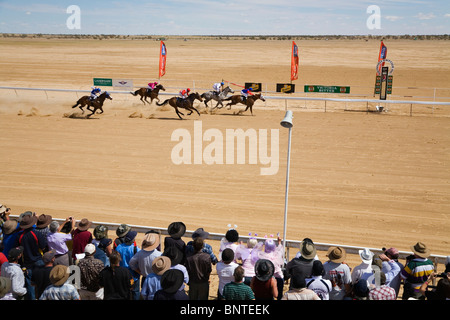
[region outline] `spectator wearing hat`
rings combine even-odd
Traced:
[[[108,227],[104,225],[98,225],[94,228],[93,233],[94,238],[92,241],[93,244],[97,246],[102,239],[107,237],[108,235]]]
[[[87,244],[92,242],[93,238],[92,233],[88,230],[92,223],[88,219],[84,218],[78,223],[77,228],[72,231],[73,242],[72,251],[72,258],[75,263],[77,259],[77,254],[84,255],[84,250]]]
[[[114,241],[113,244],[113,249],[115,250],[117,246],[125,241],[125,237],[127,233],[131,230],[131,227],[126,224],[122,224],[116,229],[116,233],[117,237]]]
[[[103,291],[99,283],[99,273],[103,270],[104,266],[103,262],[100,260],[95,258],[94,255],[96,250],[96,246],[92,243],[88,243],[85,248],[84,252],[85,254],[84,258],[80,259],[78,262],[78,266],[80,269],[80,275],[81,283],[80,294],[81,300],[103,300]]]
[[[352,286],[352,297],[348,296],[343,299],[345,300],[369,300],[369,293],[370,291],[367,284],[367,281],[363,280],[359,280],[356,284]]]
[[[278,292],[277,283],[274,274],[275,267],[271,260],[264,259],[259,259],[255,265],[255,276],[251,279],[250,287],[254,294],[256,300],[273,300],[278,298]]]
[[[11,284],[11,288],[6,295],[7,295],[6,299],[10,299],[23,300],[27,292],[27,288],[25,286],[25,276],[23,271],[18,261],[22,258],[23,252],[23,247],[16,247],[9,250],[8,257],[8,261],[2,264],[1,271],[2,277],[10,278]]]
[[[312,273],[312,277],[306,279],[306,287],[312,290],[319,296],[321,300],[329,300],[329,294],[332,288],[331,281],[323,278],[325,274],[324,268],[322,262],[319,260],[314,260],[313,264]]]
[[[402,263],[398,261],[399,252],[396,248],[392,247],[384,251],[384,253],[379,256],[382,261],[382,271],[386,276],[386,284],[394,289],[396,293],[396,296],[398,296],[400,288],[401,282],[400,272],[404,267]]]
[[[51,284],[50,279],[50,273],[54,265],[55,259],[55,255],[54,251],[49,251],[43,254],[43,259],[44,265],[40,267],[35,268],[32,275],[31,280],[33,286],[35,286],[36,299],[38,300],[45,288]]]
[[[305,238],[301,241],[303,242],[307,242],[312,244],[313,245],[314,245],[314,241],[313,243],[312,239],[309,238]],[[302,248],[300,245],[300,249],[298,253],[297,253],[295,257],[298,258],[300,258],[302,255]],[[316,253],[316,257],[315,255],[314,260],[319,260],[319,259],[317,255]]]
[[[155,258],[152,262],[152,272],[148,274],[143,283],[141,294],[141,300],[153,300],[155,294],[158,290],[162,289],[161,284],[161,278],[164,273],[171,268],[171,261],[169,257],[165,256],[160,256]]]
[[[189,275],[189,296],[190,300],[208,300],[209,294],[210,283],[209,282],[212,270],[211,255],[203,251],[204,247],[204,241],[203,237],[196,237],[192,242],[192,246],[194,250],[194,254],[187,257],[186,263],[186,267],[188,271]]]
[[[8,254],[8,253],[10,249],[16,246],[16,241],[19,234],[19,224],[16,220],[12,219],[8,219],[8,220],[4,222],[2,227],[3,235],[2,247],[2,251],[7,258]]]
[[[132,269],[129,264],[134,255],[136,255],[141,249],[137,245],[135,241],[136,235],[137,237],[137,232],[133,230],[129,230],[126,234],[124,238],[124,242],[118,245],[115,250],[121,254],[121,260],[120,265],[129,269],[133,277],[134,281],[132,291],[132,300],[139,300],[140,296],[140,274]]]
[[[356,284],[361,278],[361,276],[365,273],[373,274],[372,273],[372,261],[374,254],[370,249],[366,248],[363,249],[358,251],[360,257],[362,261],[360,264],[354,267],[351,273],[352,285]]]
[[[113,240],[105,237],[98,241],[98,244],[95,244],[96,248],[94,256],[94,258],[98,259],[102,261],[105,267],[110,265],[110,262],[109,257],[112,251],[113,251],[112,246]]]
[[[182,258],[180,262],[180,264],[184,265],[186,260],[186,243],[181,239],[185,233],[186,231],[186,227],[184,223],[182,222],[172,222],[168,227],[167,231],[168,231],[169,236],[165,237],[164,242],[164,250],[165,250],[170,247],[174,247],[178,248],[181,252],[182,254]]]
[[[223,299],[223,289],[226,284],[234,280],[234,270],[238,265],[234,260],[234,251],[230,248],[225,248],[222,253],[222,260],[216,264],[216,269],[219,281],[218,292],[218,298],[219,300]]]
[[[226,300],[255,300],[255,295],[251,287],[250,287],[244,283],[244,275],[245,271],[240,265],[234,269],[233,275],[235,280],[228,283],[224,286],[223,293],[223,298]],[[275,286],[276,288],[276,283]]]
[[[351,272],[349,267],[344,261],[346,258],[346,252],[344,248],[338,247],[330,247],[326,255],[330,259],[323,264],[325,274],[324,278],[330,280],[332,284],[332,289],[330,293],[330,300],[343,300],[345,296],[350,295],[352,287],[351,284]]]
[[[49,232],[49,225],[52,221],[52,216],[50,215],[42,214],[38,216],[36,224],[35,232],[39,232],[42,233],[42,234],[45,238]]]
[[[186,245],[186,257],[193,256],[191,255],[195,254],[195,250],[193,245],[193,241],[198,237],[202,238],[203,240],[203,247],[202,252],[209,254],[211,259],[211,262],[214,266],[218,261],[218,260],[212,249],[211,245],[205,242],[208,238],[210,233],[206,232],[203,228],[198,228],[192,235],[193,240],[188,242]]]
[[[299,258],[296,257],[287,263],[286,268],[286,273],[290,278],[295,274],[300,274],[300,276],[306,279],[311,277],[312,275],[314,259],[316,257],[317,253],[315,246],[312,242],[306,241],[302,241],[300,244]]]
[[[57,265],[52,268],[50,275],[50,280],[52,284],[48,286],[40,296],[39,300],[80,300],[80,296],[75,286],[70,283],[66,282],[70,275],[70,271],[68,267],[64,265]]]
[[[297,273],[291,277],[291,287],[288,291],[283,294],[281,300],[321,300],[320,298],[313,290],[306,288],[306,283],[305,278],[303,278],[301,274]]]
[[[153,272],[152,265],[154,259],[162,255],[162,253],[157,249],[160,244],[160,238],[158,234],[154,233],[146,233],[143,240],[142,245],[142,250],[140,250],[130,259],[129,264],[131,269],[139,274],[143,277],[142,281],[144,281],[145,277]]]
[[[432,261],[428,259],[428,258],[431,253],[429,249],[423,242],[418,242],[414,245],[410,247],[413,253],[413,256],[411,260],[407,261],[407,263],[400,273],[401,279],[405,280],[404,281],[404,285],[402,299],[406,300],[410,298],[419,299],[424,299],[424,296],[419,292],[421,286],[428,278],[434,270],[434,265]]]
[[[185,284],[189,283],[189,275],[187,269],[185,265],[181,264],[184,255],[183,254],[178,247],[174,246],[169,246],[164,250],[163,255],[169,257],[171,261],[171,269],[177,269],[183,272],[184,278],[184,282],[182,286],[181,285],[180,290],[184,290],[185,286]]]
[[[161,277],[161,289],[156,292],[154,296],[154,300],[189,300],[188,295],[183,291],[179,289],[184,281],[184,277],[183,273],[179,270],[175,269],[168,269]]]
[[[110,261],[110,265],[105,267],[99,274],[99,285],[103,288],[103,292],[104,296],[103,300],[131,300],[131,289],[134,281],[131,273],[128,268],[120,266],[121,255],[117,251],[113,250],[109,257]]]
[[[69,234],[60,232],[64,225],[65,224],[60,224],[56,221],[52,221],[49,226],[49,233],[47,234],[47,238],[48,248],[54,252],[55,256],[55,265],[62,264],[68,266],[70,265],[71,258],[67,242],[72,241],[72,234],[68,233]],[[65,222],[69,222],[69,218],[67,218]],[[72,219],[72,220],[74,224],[74,220]]]
[[[25,297],[26,300],[35,300],[35,290],[31,283],[32,272],[35,267],[43,266],[42,255],[47,249],[47,239],[40,233],[35,231],[37,220],[37,218],[34,213],[29,212],[25,212],[19,224],[21,230],[16,241],[16,246],[23,246],[23,254],[21,266],[26,269],[25,278],[27,293]]]
[[[12,296],[11,294],[7,295],[10,291],[11,289],[11,281],[9,278],[0,276],[0,301],[3,300],[15,300]]]

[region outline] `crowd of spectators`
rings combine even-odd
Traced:
[[[320,261],[314,242],[309,237],[302,240],[298,254],[292,260],[286,261],[281,238],[268,237],[262,241],[250,236],[245,243],[239,240],[239,233],[234,227],[227,230],[216,255],[211,245],[206,242],[210,233],[199,227],[187,243],[183,239],[187,228],[183,222],[172,222],[167,229],[168,234],[163,241],[159,231],[147,230],[141,243],[136,242],[137,232],[125,223],[116,228],[114,238],[109,237],[110,231],[106,225],[98,225],[92,229],[92,223],[87,217],[78,221],[73,217],[68,217],[62,224],[45,214],[37,215],[30,211],[23,212],[17,219],[10,218],[10,209],[0,204],[0,300],[207,300],[212,298],[227,300],[395,300],[399,299],[436,300],[450,300],[450,260],[448,256],[445,273],[437,274],[433,262],[429,259],[430,251],[426,244],[419,242],[411,246],[412,253],[403,264],[399,259],[399,251],[394,247],[387,249],[380,255],[365,249],[358,251],[362,262],[352,268],[346,261],[346,250],[340,246],[330,247],[326,255],[326,261]],[[215,269],[218,279],[218,292],[211,292],[211,275]]]

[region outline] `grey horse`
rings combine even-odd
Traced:
[[[207,101],[208,103],[211,99],[212,100],[218,101],[215,107],[211,108],[211,111],[216,108],[218,108],[219,103],[221,105],[220,109],[224,106],[222,102],[227,96],[228,93],[234,93],[234,90],[227,86],[228,87],[224,88],[222,92],[218,95],[213,91],[206,92],[201,95],[201,96],[204,100],[205,106],[208,107]]]

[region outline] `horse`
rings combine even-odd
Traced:
[[[161,90],[165,91],[165,88],[160,84],[158,84],[154,89],[150,90],[147,89],[149,88],[141,88],[137,90],[134,92],[129,92],[134,96],[140,95],[140,99],[144,104],[144,106],[146,102],[150,104],[151,104],[154,99],[157,99],[159,103],[160,99],[159,100],[158,96],[159,91]],[[150,96],[151,100],[149,103],[147,100],[148,96],[149,98]]]
[[[225,99],[228,93],[234,93],[234,90],[227,86],[221,93],[217,94],[217,93],[213,91],[209,91],[202,94],[201,96],[204,100],[204,102],[207,109],[208,105],[207,103],[211,100],[213,100],[217,101],[217,103],[215,107],[211,108],[211,111],[216,108],[218,108],[219,103],[221,106],[220,108],[224,107],[222,102],[224,98]]]
[[[103,114],[102,104],[103,105],[105,99],[107,98],[111,100],[112,100],[112,98],[107,91],[104,91],[97,99],[93,100],[91,100],[89,96],[84,96],[79,99],[76,104],[71,107],[74,108],[78,106],[82,112],[83,115],[84,113],[83,107],[87,106],[87,109],[92,112],[89,107],[94,105],[95,110],[100,109],[101,109]],[[100,104],[101,105],[96,108],[95,109],[94,103],[98,102],[98,100]]]
[[[256,100],[261,99],[259,100],[265,101],[265,100],[261,93],[257,93],[259,94],[249,95],[246,100],[244,104],[243,100],[243,97],[240,95],[234,95],[228,98],[224,99],[224,101],[231,101],[225,106],[229,106],[228,110],[229,109],[231,109],[231,106],[240,103],[246,105],[246,109],[241,112],[246,112],[249,108],[253,116],[252,109],[252,108]]]
[[[162,103],[161,104],[157,102],[155,103],[159,106],[163,106],[167,104],[167,103],[175,109],[176,113],[180,119],[184,119],[179,115],[185,115],[179,111],[178,108],[182,108],[190,111],[191,112],[187,115],[191,115],[195,110],[200,117],[200,114],[197,109],[193,107],[193,103],[196,99],[200,101],[201,102],[203,101],[202,97],[196,92],[197,93],[192,93],[185,99],[184,100],[179,97],[173,97],[169,99],[167,99]]]

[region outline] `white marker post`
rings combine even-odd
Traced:
[[[293,116],[292,111],[288,110],[285,115],[284,119],[282,120],[280,124],[284,127],[289,129],[288,147],[287,162],[286,182],[285,197],[284,223],[283,240],[283,252],[285,252],[286,248],[286,240],[287,218],[288,197],[289,185],[289,179],[290,161],[291,139],[291,133],[293,125],[292,120]]]

